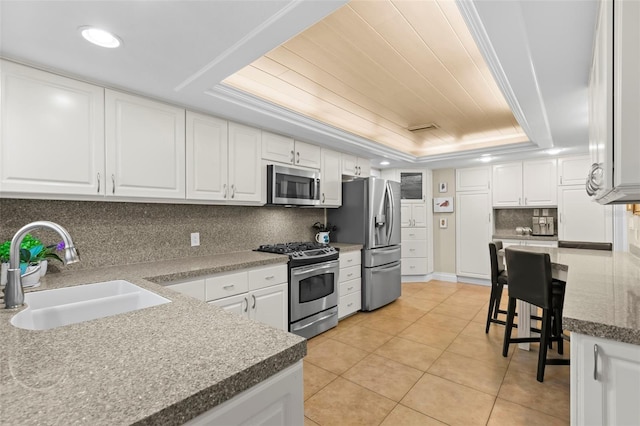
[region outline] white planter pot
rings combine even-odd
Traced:
[[[30,288],[37,287],[41,284],[40,281],[40,269],[41,267],[39,263],[38,265],[32,265],[28,266],[26,272],[21,276],[21,280],[23,288]]]
[[[48,264],[48,260],[42,260],[40,263],[40,277],[44,277],[47,272]]]

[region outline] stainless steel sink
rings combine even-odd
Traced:
[[[124,280],[110,281],[35,292],[25,294],[25,302],[29,307],[15,315],[10,322],[16,327],[31,330],[44,330],[120,314],[171,302],[170,300]]]

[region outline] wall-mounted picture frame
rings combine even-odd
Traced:
[[[447,182],[440,182],[439,185],[439,192],[442,193],[446,193],[448,191],[448,187]]]
[[[440,218],[439,223],[439,227],[442,229],[446,229],[448,226],[448,219],[446,218]]]
[[[450,213],[454,211],[453,202],[453,197],[442,197],[438,198],[433,198],[433,212],[438,213]]]

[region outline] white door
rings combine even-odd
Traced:
[[[491,178],[491,168],[487,166],[483,167],[468,168],[460,169],[456,169],[456,191],[479,191],[490,190],[491,186],[490,184]]]
[[[249,316],[249,309],[250,304],[249,297],[247,293],[243,293],[241,294],[219,299],[208,302],[209,303],[220,307],[226,310],[248,318]]]
[[[262,198],[262,188],[264,180],[262,172],[261,159],[261,130],[231,122],[229,124],[229,148],[228,152],[229,164],[229,195],[228,200],[232,201],[251,202],[260,203],[265,201]]]
[[[427,217],[426,202],[421,204],[415,204],[411,205],[412,214],[413,220],[413,227],[426,227],[427,223]]]
[[[314,145],[298,141],[295,141],[295,164],[299,166],[307,167],[316,169],[320,169],[321,165],[321,150],[319,146]]]
[[[342,203],[341,159],[341,153],[322,148],[321,151],[321,193],[321,206],[326,207],[339,207]]]
[[[557,163],[558,177],[558,185],[562,186],[565,185],[581,185],[584,187],[591,164],[591,160],[589,156],[585,155],[586,156],[568,157],[559,158]]]
[[[371,169],[370,160],[368,159],[362,158],[358,158],[357,162],[358,164],[358,175],[365,178],[371,176]]]
[[[227,179],[228,170],[227,151],[228,140],[227,121],[187,111],[186,120],[186,189],[187,199],[212,200],[226,200],[229,194]]]
[[[250,294],[250,318],[282,330],[288,331],[288,284],[281,284],[253,291]]]
[[[463,276],[488,279],[490,275],[490,265],[488,253],[488,243],[491,237],[491,198],[489,192],[458,192],[456,196],[456,232],[457,274]]]
[[[294,141],[292,138],[264,131],[262,133],[262,158],[266,160],[270,160],[283,163],[293,164],[295,156],[294,145]]]
[[[515,163],[502,164],[493,166],[493,188],[492,193],[494,206],[522,206],[524,203],[522,192],[522,163],[519,162]]]
[[[342,170],[342,174],[350,176],[356,176],[357,157],[349,154],[342,153],[341,156]]]
[[[23,193],[87,195],[105,195],[104,158],[104,89],[96,86],[0,60],[1,93],[0,180],[0,192]]]
[[[589,197],[586,193],[584,185],[578,185],[574,186],[564,186],[558,187],[558,236],[560,240],[577,241],[611,242],[611,233],[612,221],[610,207],[601,205]]]
[[[555,159],[545,159],[547,160],[529,161],[523,163],[523,185],[524,205],[529,206],[552,206],[557,205],[557,168]]]
[[[106,89],[105,94],[106,162],[107,182],[107,196],[185,199],[185,110],[147,99]]]
[[[413,225],[412,209],[410,204],[406,204],[405,202],[401,203],[401,227],[412,227]]]

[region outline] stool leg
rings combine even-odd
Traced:
[[[515,311],[516,307],[516,298],[509,297],[506,326],[505,327],[505,333],[503,343],[503,354],[502,352],[503,357],[507,357],[508,353],[509,346],[511,339],[511,334],[513,326],[514,316]]]
[[[491,320],[492,315],[494,310],[496,294],[496,287],[492,285],[491,290],[490,297],[490,301],[488,311],[486,324],[485,333],[488,333],[489,331]]]
[[[496,296],[494,299],[494,308],[495,306],[494,313],[494,319],[497,319],[500,306],[503,289],[503,285],[501,284],[500,283],[496,289]]]
[[[550,335],[551,319],[551,312],[547,309],[543,309],[542,322],[542,326],[540,336],[539,354],[537,374],[537,381],[543,382],[544,375],[546,363],[547,348],[548,340]]]
[[[555,323],[555,334],[557,338],[558,336],[558,354],[562,355],[563,353],[562,324],[562,309],[557,309],[555,315],[556,318]]]

